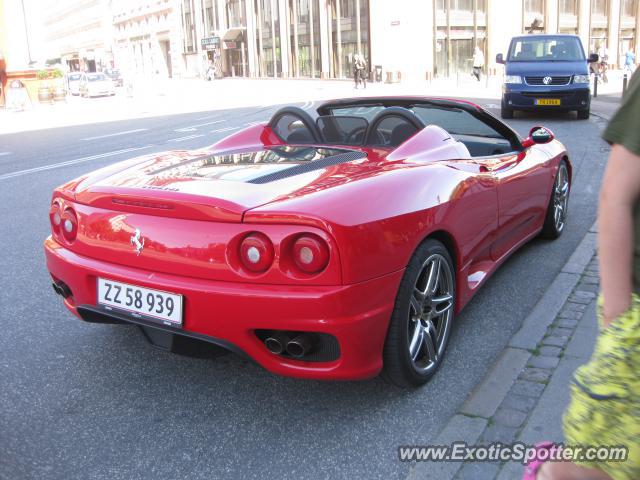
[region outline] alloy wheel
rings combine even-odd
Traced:
[[[449,262],[441,255],[436,253],[429,256],[422,265],[420,272],[414,285],[410,300],[408,330],[408,343],[409,355],[414,368],[421,373],[428,373],[437,367],[438,361],[444,352],[449,334],[454,304],[454,291],[453,275]]]
[[[553,199],[554,211],[554,224],[557,232],[560,233],[563,229],[565,224],[568,200],[569,192],[569,184],[567,166],[563,163],[561,163],[556,178],[554,186],[554,195]]]

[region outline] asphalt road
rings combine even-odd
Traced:
[[[391,387],[379,379],[364,382],[328,383],[280,378],[232,355],[211,359],[197,359],[165,353],[148,345],[135,327],[84,324],[67,312],[51,289],[41,242],[49,234],[48,209],[52,188],[77,175],[134,155],[209,145],[234,130],[220,131],[267,119],[274,108],[198,113],[65,128],[0,136],[0,233],[1,257],[0,322],[0,478],[4,479],[333,478],[404,479],[411,466],[398,461],[397,446],[429,443],[492,364],[595,220],[597,193],[609,147],[598,137],[605,123],[595,117],[577,122],[572,114],[547,117],[521,116],[510,123],[524,135],[532,125],[542,123],[551,128],[567,147],[575,168],[567,228],[556,242],[534,240],[507,261],[457,319],[445,361],[439,373],[422,389],[404,391]]]

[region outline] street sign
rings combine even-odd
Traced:
[[[220,42],[220,37],[216,36],[212,36],[214,37],[206,37],[201,39],[201,45],[204,50],[213,50],[217,48],[219,48]]]

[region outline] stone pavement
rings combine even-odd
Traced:
[[[434,441],[433,445],[447,445],[454,441],[464,441],[471,445],[511,444],[517,441],[530,446],[544,440],[563,442],[562,415],[569,400],[569,387],[574,370],[590,358],[597,333],[595,302],[599,287],[597,258],[595,254],[596,236],[595,226],[586,235],[559,275],[513,337],[499,359]],[[408,479],[431,479],[482,480],[487,479],[514,480],[522,478],[523,466],[515,462],[439,462],[415,463],[409,475]]]

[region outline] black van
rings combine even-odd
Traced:
[[[501,107],[502,118],[513,118],[514,110],[534,110],[546,108],[560,110],[576,110],[579,119],[588,119],[590,109],[590,92],[589,85],[590,79],[588,63],[598,62],[598,54],[593,54],[587,60],[579,36],[573,35],[548,34],[519,36],[512,38],[506,58],[501,54],[496,55],[496,63],[506,64]]]

